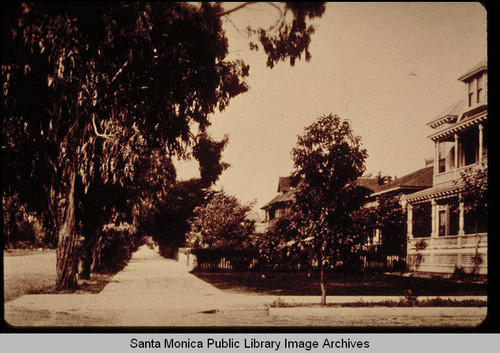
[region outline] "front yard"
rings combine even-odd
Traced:
[[[352,295],[375,296],[399,296],[406,295],[410,290],[414,295],[423,296],[466,295],[487,295],[487,283],[466,282],[440,278],[429,278],[411,277],[373,273],[329,273],[327,279],[327,295],[348,296]],[[319,273],[312,273],[309,277],[308,273],[298,272],[199,272],[194,274],[201,279],[228,293],[242,293],[260,295],[320,295],[319,282]]]
[[[53,249],[10,249],[3,252],[4,259],[3,268],[4,282],[4,302],[8,302],[27,294],[50,294],[54,292],[56,277],[56,251]],[[111,274],[103,274],[91,273],[91,280],[79,280],[80,289],[74,293],[97,293],[104,288],[111,278]]]

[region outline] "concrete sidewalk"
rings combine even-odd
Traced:
[[[135,309],[183,309],[206,310],[216,309],[219,305],[222,298],[226,296],[223,292],[189,273],[186,267],[174,260],[165,258],[154,252],[148,246],[142,246],[133,256],[126,267],[114,276],[111,281],[100,293],[94,304],[98,310],[120,308]]]
[[[187,267],[174,260],[165,258],[154,252],[148,246],[143,246],[135,253],[127,266],[120,272],[114,276],[112,281],[98,294],[91,307],[101,313],[107,313],[107,318],[119,325],[148,326],[168,325],[184,323],[189,324],[188,316],[206,312],[216,312],[231,306],[231,296],[205,282],[188,272]]]
[[[114,276],[99,294],[54,294],[26,295],[5,304],[5,321],[14,326],[23,326],[66,327],[70,326],[89,327],[116,327],[120,326],[141,327],[198,326],[295,326],[318,325],[318,321],[313,320],[309,322],[302,319],[277,319],[269,315],[268,306],[277,301],[288,303],[320,303],[320,296],[279,296],[232,294],[225,293],[188,272],[188,268],[174,260],[164,258],[145,245],[134,254],[125,268]],[[390,300],[398,301],[403,297],[337,296],[327,296],[328,303],[368,302],[376,302]],[[324,321],[325,325],[351,325],[351,321],[340,320],[336,317],[331,317]],[[384,308],[387,318],[393,321],[398,315],[394,308]],[[458,317],[452,320],[464,323],[463,319],[474,319],[477,323],[481,318]],[[453,299],[487,299],[484,297],[449,297]],[[358,308],[360,319],[363,315],[363,308]],[[485,315],[487,309],[483,308],[482,319]]]
[[[137,326],[189,325],[189,319],[182,319],[190,315],[207,312],[216,312],[237,305],[240,301],[232,303],[231,296],[190,274],[186,267],[174,260],[164,258],[145,245],[138,249],[124,269],[116,274],[99,294],[54,294],[26,295],[5,304],[5,320],[13,326]]]

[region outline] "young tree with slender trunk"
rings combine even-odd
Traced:
[[[356,236],[353,232],[352,212],[360,208],[369,192],[366,188],[357,186],[356,181],[364,172],[367,153],[361,145],[360,137],[354,135],[349,123],[335,115],[330,114],[322,117],[306,128],[303,134],[298,137],[298,142],[292,153],[295,171],[295,176],[301,179],[295,198],[293,208],[297,214],[298,228],[302,238],[312,238],[311,244],[320,272],[321,304],[326,304],[327,287],[327,269],[331,268],[344,259],[344,254],[354,250],[356,246]]]

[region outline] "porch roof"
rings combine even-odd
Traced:
[[[270,209],[273,205],[283,203],[287,203],[293,201],[293,196],[295,192],[295,189],[292,189],[288,191],[280,194],[275,197],[265,205],[260,208],[265,210]]]
[[[426,201],[432,199],[430,198],[439,199],[444,198],[458,194],[464,187],[464,183],[461,179],[437,185],[431,188],[420,191],[410,194],[406,196],[407,201],[411,203],[417,203]]]
[[[428,136],[429,139],[436,141],[448,136],[450,136],[458,132],[466,129],[483,122],[487,120],[487,109],[486,105],[481,105],[463,114],[454,125],[451,126],[446,129],[436,132],[433,134]]]

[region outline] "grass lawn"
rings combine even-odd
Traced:
[[[395,295],[404,295],[406,291],[410,290],[417,295],[487,295],[487,287],[485,283],[465,282],[459,282],[447,279],[433,278],[407,277],[374,273],[361,273],[357,274],[349,273],[329,273],[327,279],[327,295],[364,295],[371,296],[382,295],[386,296]],[[305,273],[295,272],[195,272],[194,275],[222,290],[232,293],[241,293],[261,295],[320,295],[319,282],[319,273],[312,273],[310,277]]]

